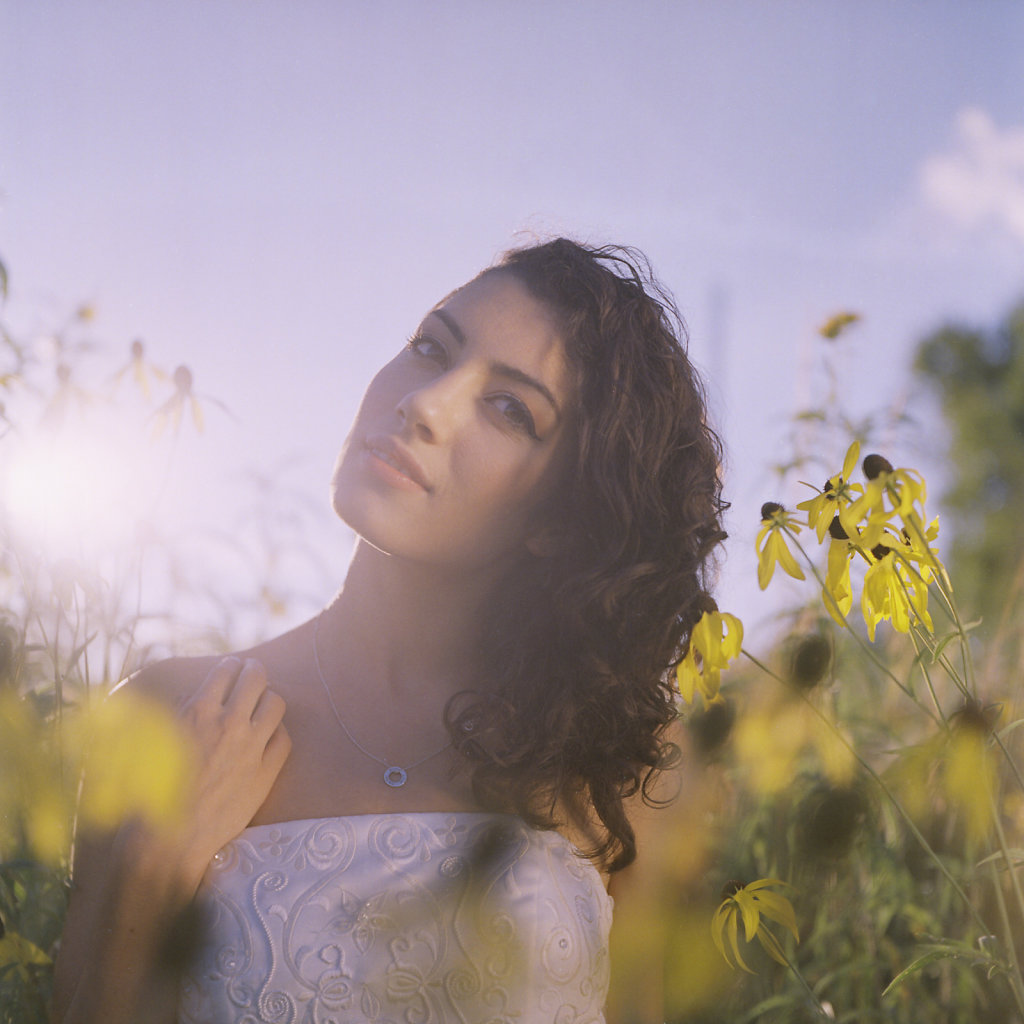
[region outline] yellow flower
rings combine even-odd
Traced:
[[[734,747],[738,761],[746,770],[751,785],[760,792],[768,794],[779,792],[791,784],[800,759],[808,753],[815,758],[822,772],[836,785],[847,785],[855,774],[856,762],[848,744],[839,733],[837,726],[826,724],[804,701],[785,698],[758,709],[751,709],[738,718],[734,734]]]
[[[823,490],[813,498],[798,504],[797,509],[807,512],[808,526],[816,531],[818,542],[822,543],[835,516],[839,514],[841,518],[845,509],[864,489],[858,484],[849,484],[850,477],[857,463],[860,449],[859,441],[854,441],[846,452],[841,472],[829,478]]]
[[[187,750],[172,713],[149,699],[125,692],[110,700],[94,701],[88,709],[68,708],[60,724],[40,716],[32,704],[9,688],[0,689],[0,855],[8,855],[25,843],[29,853],[45,863],[59,864],[66,858],[70,839],[70,825],[76,809],[78,783],[83,770],[90,778],[77,809],[81,821],[104,829],[131,815],[144,815],[157,824],[165,824],[180,813],[188,773]]]
[[[783,966],[788,964],[779,941],[766,925],[766,921],[776,922],[788,930],[799,943],[799,936],[794,911],[788,899],[780,894],[769,890],[769,886],[786,886],[780,879],[766,878],[743,885],[739,883],[729,883],[723,901],[714,915],[711,927],[713,939],[719,951],[730,965],[752,973],[741,956],[738,941],[738,925],[742,918],[745,939],[748,943],[756,937],[767,953]]]
[[[800,580],[805,578],[803,572],[786,544],[786,534],[793,538],[799,531],[800,527],[785,508],[776,502],[767,502],[761,508],[762,526],[756,538],[756,548],[758,555],[758,581],[761,589],[765,589],[773,576],[776,564],[780,565],[784,571],[794,578]]]
[[[897,631],[905,633],[909,632],[912,621],[921,621],[930,632],[933,627],[927,607],[928,587],[923,580],[912,576],[896,559],[896,552],[891,549],[872,563],[865,574],[861,598],[861,606],[870,641],[874,641],[876,625],[881,621],[889,620]]]
[[[862,466],[867,482],[862,493],[845,511],[841,521],[852,537],[863,520],[867,525],[882,526],[897,518],[907,523],[912,516],[924,517],[923,504],[926,497],[926,486],[923,478],[916,470],[903,468],[895,469],[883,456],[872,454],[865,458]],[[872,546],[876,541],[864,539],[865,546]]]
[[[918,745],[905,748],[887,773],[908,813],[919,821],[933,815],[945,820],[952,810],[960,820],[968,837],[976,841],[986,838],[992,824],[992,809],[998,786],[997,756],[989,739],[999,717],[998,708],[981,708],[974,700],[969,700],[951,719],[951,728]]]
[[[740,652],[743,636],[743,627],[741,621],[733,615],[712,610],[704,613],[691,633],[687,653],[679,663],[676,672],[680,693],[688,703],[692,703],[696,692],[700,693],[705,707],[719,698],[720,673]]]
[[[850,573],[850,566],[855,550],[848,540],[833,539],[829,546],[825,584],[823,590],[823,601],[828,612],[839,625],[844,625],[852,607],[853,595]]]
[[[854,312],[844,311],[832,316],[819,327],[818,331],[821,336],[829,340],[834,340],[850,325],[857,322],[861,319],[860,315]]]

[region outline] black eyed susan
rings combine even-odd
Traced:
[[[838,519],[846,534],[852,527],[843,522],[846,511],[863,493],[863,485],[850,483],[851,475],[856,467],[859,456],[860,444],[855,440],[848,449],[840,472],[829,478],[821,492],[814,497],[798,504],[796,508],[806,513],[808,526],[816,532],[819,543],[823,542],[833,523]]]
[[[720,673],[740,653],[743,637],[743,625],[736,616],[716,610],[706,611],[692,631],[686,653],[677,666],[676,673],[680,694],[691,704],[699,691],[705,707],[719,698]]]
[[[799,937],[794,910],[789,900],[770,887],[784,887],[787,883],[775,878],[764,878],[745,885],[739,882],[729,882],[723,891],[723,900],[714,915],[711,927],[713,940],[720,953],[730,965],[751,973],[740,952],[739,941],[739,924],[742,919],[745,941],[749,943],[756,938],[769,956],[783,965],[790,966],[778,939],[768,927],[766,922],[775,922],[790,932],[798,943]]]
[[[787,538],[794,539],[799,532],[801,527],[781,504],[774,502],[767,502],[762,505],[761,512],[762,525],[756,539],[756,548],[758,555],[758,581],[761,589],[765,589],[773,576],[776,564],[792,577],[801,581],[806,577],[787,545]]]
[[[874,641],[876,627],[880,621],[889,621],[898,632],[909,633],[912,623],[920,622],[931,632],[933,628],[927,605],[928,589],[927,582],[918,574],[910,572],[898,561],[895,549],[882,546],[871,553],[872,563],[865,573],[861,597],[861,608],[870,640]]]

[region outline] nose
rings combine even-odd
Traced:
[[[462,393],[467,386],[457,373],[447,372],[408,392],[397,404],[397,411],[406,431],[426,443],[438,444],[447,442],[459,419],[461,404],[465,399]]]

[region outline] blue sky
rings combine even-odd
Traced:
[[[155,362],[190,366],[199,392],[221,398],[235,418],[210,407],[203,439],[183,441],[166,504],[181,521],[223,523],[251,498],[238,478],[241,466],[255,466],[319,501],[362,388],[434,301],[528,231],[639,245],[678,300],[691,329],[691,354],[710,376],[714,410],[729,449],[728,494],[734,505],[722,600],[753,619],[769,611],[750,588],[758,506],[781,490],[769,468],[786,456],[789,415],[818,397],[823,386],[815,327],[836,309],[855,308],[865,317],[837,358],[845,405],[857,417],[897,400],[929,427],[893,459],[942,472],[921,441],[937,434],[929,405],[911,389],[907,367],[915,339],[947,319],[991,324],[1024,294],[1024,4],[1016,2],[588,2],[195,2],[155,3],[0,0],[0,255],[12,274],[7,319],[31,334],[83,300],[96,304],[95,334],[116,349],[141,336]],[[320,547],[335,577],[344,565],[349,541],[325,517]]]

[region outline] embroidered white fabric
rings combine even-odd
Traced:
[[[205,916],[204,941],[181,989],[181,1024],[348,1024],[362,1021],[377,1024],[602,1024],[608,981],[608,938],[613,904],[596,869],[560,833],[536,831],[512,815],[437,812],[353,816],[295,821],[248,828],[216,855],[199,890]]]

